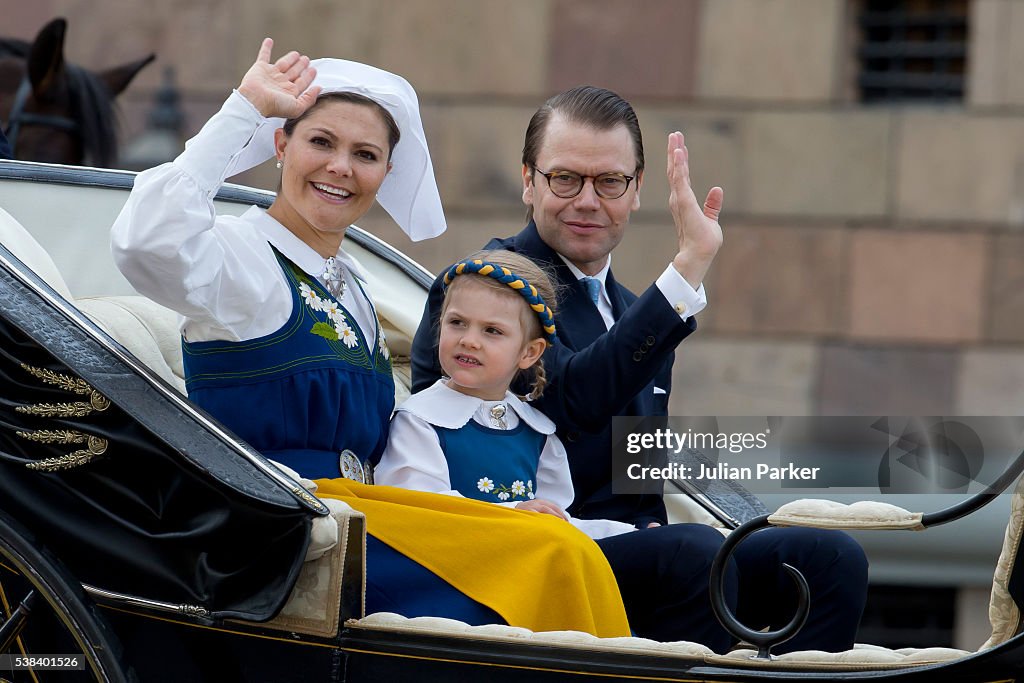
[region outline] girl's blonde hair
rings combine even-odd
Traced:
[[[553,276],[548,271],[528,258],[517,253],[505,250],[483,250],[469,255],[463,261],[481,260],[509,270],[534,287],[549,309],[553,317],[556,313],[557,291]],[[525,299],[514,289],[494,278],[467,271],[453,278],[446,289],[441,311],[442,319],[446,311],[453,291],[469,281],[489,287],[503,296],[513,297],[521,303],[520,316],[525,341],[546,337],[540,318]],[[524,398],[532,401],[541,397],[547,382],[542,357],[531,368],[521,369],[513,379],[513,383],[520,380],[529,381],[530,391]]]

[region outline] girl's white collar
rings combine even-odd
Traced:
[[[459,429],[470,421],[482,403],[493,404],[498,402],[487,401],[455,391],[447,386],[444,379],[440,379],[430,387],[410,397],[397,408],[398,411],[405,411],[433,425],[450,429]],[[503,402],[512,410],[532,429],[542,434],[549,435],[555,433],[555,424],[537,409],[529,405],[510,392],[506,392]]]

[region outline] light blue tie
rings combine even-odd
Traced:
[[[601,287],[601,283],[597,278],[589,277],[583,277],[580,281],[582,282],[594,304],[597,305],[598,303]]]

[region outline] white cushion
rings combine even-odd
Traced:
[[[1010,518],[1004,536],[1004,543],[995,569],[989,607],[989,618],[992,629],[991,635],[981,649],[986,649],[1000,645],[1018,634],[1021,621],[1021,606],[1016,603],[1009,590],[1010,581],[1024,533],[1024,476],[1018,482],[1011,503]]]
[[[902,508],[890,504],[873,501],[859,501],[849,505],[827,500],[813,499],[802,499],[782,505],[776,512],[769,516],[768,521],[774,526],[800,526],[831,529],[848,529],[855,530],[870,529],[923,530],[922,513],[912,513]]]
[[[907,648],[895,650],[877,646],[859,644],[844,652],[830,653],[819,651],[794,652],[776,656],[771,661],[751,660],[754,650],[738,649],[724,655],[717,655],[704,645],[686,641],[664,643],[638,637],[599,638],[589,634],[575,631],[533,632],[527,629],[502,625],[471,626],[463,622],[445,618],[429,617],[408,618],[392,613],[378,613],[345,623],[347,627],[393,632],[437,635],[468,640],[532,644],[628,654],[667,656],[723,666],[764,669],[783,669],[849,671],[895,669],[949,661],[970,655],[967,651],[948,648]]]
[[[181,393],[185,393],[184,375],[179,327],[179,316],[174,312],[142,296],[120,296],[85,298],[79,299],[74,302],[78,308],[148,367]]]
[[[66,299],[70,301],[72,297],[68,287],[52,259],[49,255],[16,219],[0,207],[0,242],[18,258]]]

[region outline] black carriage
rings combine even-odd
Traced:
[[[719,656],[694,643],[660,643],[637,638],[601,639],[575,632],[539,633],[503,626],[470,626],[449,620],[363,613],[364,521],[360,513],[318,500],[305,482],[286,475],[184,398],[175,315],[133,295],[74,298],[40,241],[62,235],[105,244],[105,230],[86,230],[84,225],[108,226],[133,182],[129,173],[0,161],[0,248],[0,680],[435,681],[470,680],[519,681],[762,681],[771,680],[1012,681],[1024,667],[1021,607],[1024,602],[1024,573],[1018,560],[1024,515],[1024,495],[1018,488],[992,590],[993,637],[976,653],[938,648],[899,651],[862,645],[846,653],[793,653],[767,660],[744,648]],[[373,275],[400,386],[409,386],[405,357],[431,276],[385,243],[352,229],[352,247]],[[918,529],[970,511],[977,501],[939,518],[886,510],[879,527]],[[238,211],[253,203],[268,205],[271,195],[228,185],[220,195],[219,210]],[[739,533],[763,524],[814,523],[786,517],[785,511],[747,524]]]

